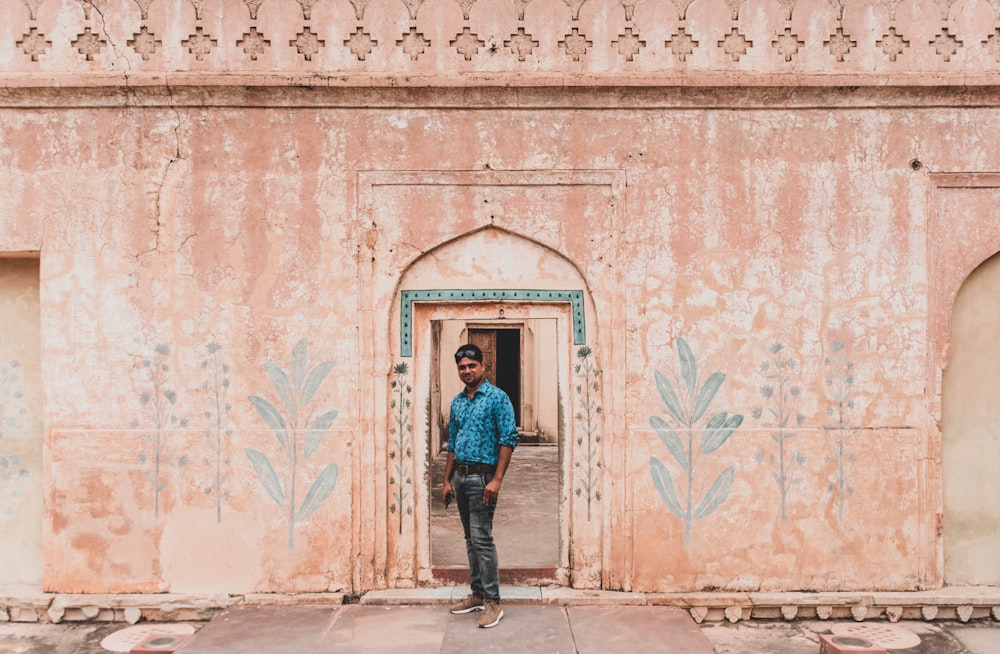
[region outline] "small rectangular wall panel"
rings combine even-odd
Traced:
[[[42,402],[40,364],[39,261],[32,258],[0,258],[0,399],[0,534],[0,562],[0,584],[37,584],[41,582],[42,559]]]
[[[736,591],[767,591],[794,588],[836,591],[877,590],[912,590],[917,587],[919,531],[918,464],[921,452],[917,429],[852,430],[845,433],[844,488],[835,483],[841,470],[837,450],[840,438],[836,431],[800,429],[786,443],[786,490],[784,518],[777,478],[776,445],[768,429],[740,429],[718,450],[695,460],[692,514],[696,514],[711,486],[731,465],[735,467],[730,493],[714,510],[690,521],[689,541],[685,545],[685,519],[670,511],[652,474],[653,456],[669,470],[670,480],[661,479],[660,485],[672,484],[683,514],[688,509],[687,473],[681,469],[657,434],[649,430],[635,433],[630,454],[629,494],[633,499],[633,545],[635,570],[635,591],[687,591],[711,588]],[[701,440],[700,431],[694,435],[695,448]]]
[[[228,462],[222,488],[224,499],[219,513],[213,492],[213,469],[210,442],[203,430],[171,429],[160,433],[160,463],[156,465],[155,433],[141,428],[133,430],[53,431],[51,438],[50,480],[47,489],[45,586],[53,592],[187,592],[191,593],[314,592],[350,588],[351,500],[350,430],[330,430],[308,458],[301,457],[305,433],[300,434],[294,505],[299,516],[315,481],[327,465],[337,464],[337,481],[309,515],[290,521],[288,483],[292,468],[271,429],[237,429],[227,443],[222,459]],[[282,492],[283,505],[279,505],[246,452],[257,451],[267,458]]]

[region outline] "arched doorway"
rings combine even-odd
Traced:
[[[440,501],[438,495],[449,404],[459,387],[452,354],[459,344],[480,339],[492,351],[494,371],[516,401],[523,441],[508,472],[498,513],[497,532],[502,581],[568,581],[570,562],[572,455],[574,430],[572,376],[575,349],[586,344],[587,316],[594,314],[585,282],[576,267],[563,256],[542,245],[498,228],[483,228],[447,243],[418,258],[406,271],[399,286],[400,353],[410,360],[413,404],[423,419],[414,419],[414,444],[424,449],[413,456],[417,469],[425,471],[422,487],[413,491],[422,499],[414,503],[416,577],[436,581],[458,581],[457,575],[467,576],[461,530],[455,513],[452,528],[439,540]],[[440,557],[445,542],[460,558],[443,562]],[[532,468],[545,474],[518,481],[518,476]],[[519,509],[502,519],[505,506]],[[534,541],[538,545],[518,551],[518,546]]]
[[[970,274],[959,291],[952,309],[950,356],[943,375],[941,425],[943,457],[944,549],[944,580],[949,585],[1000,585],[1000,505],[995,501],[1000,492],[1000,342],[1000,253],[986,261]]]

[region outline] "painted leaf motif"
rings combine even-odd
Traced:
[[[720,448],[725,443],[735,430],[742,424],[743,418],[742,414],[736,414],[727,417],[727,412],[721,412],[708,421],[701,443],[701,449],[703,454],[709,454]]]
[[[680,517],[685,517],[682,509],[675,492],[669,470],[655,457],[650,457],[651,472],[654,483],[660,493],[661,497],[671,512]]]
[[[677,421],[683,425],[688,426],[690,423],[686,421],[679,401],[671,383],[663,374],[658,371],[655,374],[655,379],[658,390],[669,411]]]
[[[308,518],[322,503],[331,493],[336,484],[338,476],[338,468],[337,464],[330,464],[319,475],[310,488],[303,502],[296,518],[296,522],[302,521]]]
[[[265,399],[258,396],[251,396],[247,399],[252,403],[263,420],[271,427],[274,432],[276,437],[288,456],[291,457],[287,432],[287,427],[284,419],[271,403]]]
[[[718,477],[709,490],[695,512],[694,519],[700,519],[708,515],[712,512],[723,502],[727,499],[730,493],[735,471],[735,466],[730,466]]]
[[[269,378],[281,397],[290,416],[295,416],[297,413],[297,407],[294,402],[293,397],[293,390],[289,380],[285,372],[279,367],[271,363],[265,363],[264,368]]]
[[[292,380],[296,389],[301,389],[303,384],[307,367],[307,358],[308,340],[302,338],[295,346],[292,353],[291,370]]]
[[[302,392],[301,403],[304,405],[311,399],[323,381],[333,368],[334,363],[331,361],[327,361],[316,366],[308,375],[303,386]]]
[[[691,420],[691,424],[696,423],[703,415],[706,412],[719,388],[725,379],[725,373],[717,372],[711,375],[705,383],[698,395],[692,415]]]
[[[685,450],[679,437],[673,429],[667,423],[657,416],[650,417],[650,424],[660,437],[675,459],[685,472],[690,472]]]
[[[245,451],[267,492],[275,501],[280,507],[284,507],[285,503],[284,496],[280,483],[267,457],[260,452],[249,448],[248,447]]]
[[[323,438],[325,432],[332,424],[338,414],[338,411],[332,410],[318,417],[314,422],[308,433],[304,450],[302,455],[307,458],[315,452]]]
[[[677,338],[678,355],[680,360],[682,375],[688,387],[689,393],[693,395],[695,391],[697,380],[697,365],[691,348],[683,338]],[[691,421],[694,422],[696,418]]]

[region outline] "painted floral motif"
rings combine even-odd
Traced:
[[[670,370],[666,375],[658,371],[654,374],[656,386],[668,412],[669,422],[658,416],[650,417],[650,424],[674,459],[675,467],[681,468],[676,485],[669,468],[655,456],[650,457],[650,465],[653,482],[669,510],[684,521],[684,546],[689,546],[693,522],[709,515],[729,497],[735,473],[735,465],[731,465],[722,472],[700,498],[696,497],[696,488],[702,487],[697,480],[700,461],[722,447],[742,423],[744,416],[721,411],[713,414],[699,427],[725,378],[723,372],[714,372],[702,382],[699,378],[697,364],[692,351],[684,339],[677,338],[677,349],[680,371]],[[696,445],[697,434],[702,436]]]
[[[846,499],[853,495],[854,489],[851,483],[851,466],[855,460],[853,448],[847,442],[847,436],[855,432],[850,426],[849,411],[853,409],[852,388],[854,384],[853,363],[846,358],[845,344],[841,341],[834,341],[831,346],[831,353],[824,362],[829,372],[826,381],[827,395],[831,403],[826,412],[832,421],[823,428],[835,438],[832,457],[827,457],[828,461],[832,459],[836,464],[836,470],[831,476],[827,488],[833,495],[837,503],[839,520],[843,523]]]
[[[411,418],[412,400],[411,402],[412,388],[407,379],[409,371],[406,362],[397,363],[393,370],[394,379],[391,383],[391,398],[392,424],[390,430],[392,437],[390,453],[390,482],[392,503],[389,512],[398,515],[399,525],[399,533],[403,533],[403,515],[412,515],[412,480],[409,473],[412,462],[412,445],[411,441],[413,429]]]
[[[220,361],[218,353],[222,347],[217,343],[212,341],[206,347],[209,356],[201,362],[201,367],[204,372],[204,380],[201,388],[207,394],[209,407],[204,414],[206,427],[203,431],[212,455],[203,459],[203,464],[209,467],[212,472],[210,483],[204,488],[204,493],[215,498],[217,522],[222,523],[222,499],[232,496],[226,487],[232,463],[228,455],[229,444],[234,432],[231,416],[231,406],[226,397],[230,385],[228,365]]]
[[[288,549],[294,549],[295,527],[309,518],[330,495],[338,479],[338,464],[327,464],[314,480],[301,503],[297,504],[298,481],[302,465],[315,453],[339,412],[335,410],[326,411],[313,419],[312,399],[334,366],[333,361],[324,361],[309,370],[307,354],[308,340],[300,340],[293,349],[290,370],[286,371],[271,363],[265,363],[264,368],[280,399],[284,413],[262,396],[249,396],[249,400],[265,423],[271,428],[287,459],[280,478],[269,458],[260,451],[249,448],[245,451],[261,483],[269,495],[288,515]]]
[[[587,507],[587,520],[591,521],[592,509],[592,502],[601,500],[599,483],[602,466],[599,446],[601,441],[600,424],[602,408],[598,402],[600,390],[599,371],[592,359],[593,353],[590,347],[583,346],[577,352],[578,362],[574,369],[578,383],[576,387],[579,409],[575,417],[583,434],[577,437],[577,446],[582,453],[582,462],[578,461],[573,465],[580,470],[580,484],[575,491],[576,496],[585,499]]]
[[[791,425],[801,426],[805,419],[802,413],[793,413],[793,406],[798,400],[802,390],[791,382],[791,376],[797,367],[796,360],[783,354],[784,344],[774,343],[769,350],[772,357],[761,365],[760,371],[767,382],[759,388],[767,404],[754,410],[754,417],[761,420],[762,426],[771,428],[770,436],[777,449],[769,452],[759,449],[756,459],[759,464],[766,462],[770,465],[773,479],[780,492],[780,519],[785,520],[787,516],[787,506],[792,488],[803,481],[799,474],[806,461],[805,455],[793,448],[792,441],[797,435]]]
[[[145,375],[148,389],[141,392],[138,399],[140,404],[147,412],[142,418],[133,419],[131,424],[134,429],[140,429],[143,425],[147,425],[148,431],[143,431],[141,437],[147,448],[139,452],[138,459],[139,463],[153,468],[145,473],[147,480],[152,484],[154,492],[154,518],[159,516],[160,496],[167,484],[164,475],[165,468],[172,465],[182,469],[188,462],[187,454],[180,455],[175,461],[169,445],[169,438],[171,431],[179,427],[186,427],[187,419],[179,415],[175,409],[178,395],[171,387],[170,347],[164,343],[155,347],[153,356],[142,361],[141,368]]]

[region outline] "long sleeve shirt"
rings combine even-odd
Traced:
[[[505,392],[484,379],[470,401],[464,389],[452,401],[450,410],[448,450],[455,453],[454,460],[461,463],[481,463],[494,465],[498,462],[499,448],[502,444],[512,448],[517,445],[518,437],[512,403]]]

